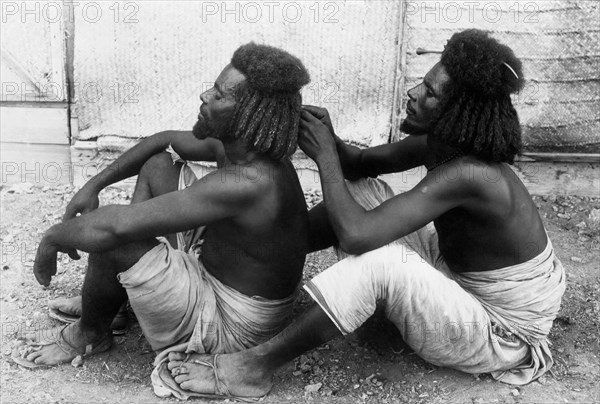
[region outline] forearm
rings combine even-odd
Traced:
[[[354,200],[350,194],[343,178],[342,168],[337,153],[322,157],[316,160],[319,169],[324,201],[330,223],[343,250],[350,252],[356,243],[360,235],[360,227],[366,211]]]
[[[336,135],[333,135],[335,140],[337,153],[338,153],[340,163],[344,178],[351,180],[372,176],[377,176],[375,175],[369,175],[369,173],[365,171],[361,164],[361,158],[362,150],[358,147],[347,144]]]
[[[109,250],[116,247],[124,242],[123,238],[119,236],[117,229],[118,223],[124,220],[120,212],[124,207],[116,205],[112,205],[100,208],[94,211],[63,222],[55,225],[48,229],[44,236],[43,244],[55,246],[58,251],[63,251],[66,249],[75,249],[87,252],[101,252]]]
[[[171,142],[176,132],[168,131],[163,131],[155,134],[145,139],[124,153],[106,168],[88,181],[85,186],[99,191],[112,184],[138,174],[141,168],[147,160],[155,154],[165,150]]]

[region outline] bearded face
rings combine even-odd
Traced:
[[[201,94],[200,98],[202,102],[198,119],[192,130],[194,136],[200,139],[204,139],[208,137],[224,140],[233,136],[230,132],[230,123],[237,102],[236,97],[236,89],[241,88],[246,76],[228,64],[215,81],[213,87]]]
[[[193,134],[196,138],[201,140],[209,137],[218,139],[222,140],[226,139],[230,136],[229,125],[229,119],[218,120],[214,121],[210,121],[205,118],[200,114],[197,121],[194,125],[192,131]]]
[[[438,62],[424,77],[423,82],[408,91],[408,98],[406,110],[407,114],[400,127],[401,131],[411,135],[420,135],[429,134],[440,119],[445,97],[444,92],[449,81],[449,77],[444,66]]]

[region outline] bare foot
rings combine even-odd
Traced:
[[[69,298],[60,298],[50,301],[48,305],[49,309],[54,309],[66,314],[74,316],[81,316],[82,312],[82,296],[76,296]]]
[[[45,365],[56,365],[62,363],[69,362],[79,355],[85,354],[86,345],[96,343],[102,340],[99,336],[95,334],[85,333],[81,330],[78,322],[65,327],[67,328],[60,327],[44,331],[44,341],[39,341],[40,348],[34,352],[28,353],[26,359],[36,364]],[[110,347],[110,340],[106,343],[101,345],[96,353],[106,350]]]
[[[266,395],[272,387],[272,374],[266,374],[252,364],[243,350],[233,354],[224,354],[218,355],[216,363],[216,372],[221,383],[225,385],[231,395],[242,397],[260,397]],[[215,376],[212,368],[195,362],[200,361],[213,363],[215,355],[199,354],[190,354],[186,362],[187,353],[171,352],[169,356],[168,368],[176,381],[182,389],[198,393],[211,394],[216,394]]]

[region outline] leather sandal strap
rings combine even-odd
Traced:
[[[79,355],[83,355],[87,352],[87,347],[90,346],[91,348],[91,343],[83,349],[75,347],[68,342],[65,338],[63,333],[65,329],[70,325],[66,324],[59,332],[59,338],[55,342],[58,347],[65,353],[69,355],[73,355],[74,354]]]
[[[212,366],[214,374],[215,380],[215,388],[216,394],[224,396],[231,396],[230,392],[228,388],[220,379],[217,372],[217,357],[220,355],[216,353],[213,359],[213,366]]]
[[[217,366],[216,362],[219,354],[215,354],[213,358],[212,362],[204,360],[200,360],[196,359],[190,362],[199,365],[205,366],[212,369],[214,375],[215,381],[215,394],[222,396],[229,396],[231,395],[228,388],[220,379],[217,372]]]

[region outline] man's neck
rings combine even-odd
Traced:
[[[227,160],[234,164],[240,165],[249,163],[259,158],[260,158],[260,154],[254,151],[248,150],[245,144],[237,140],[222,140]]]

